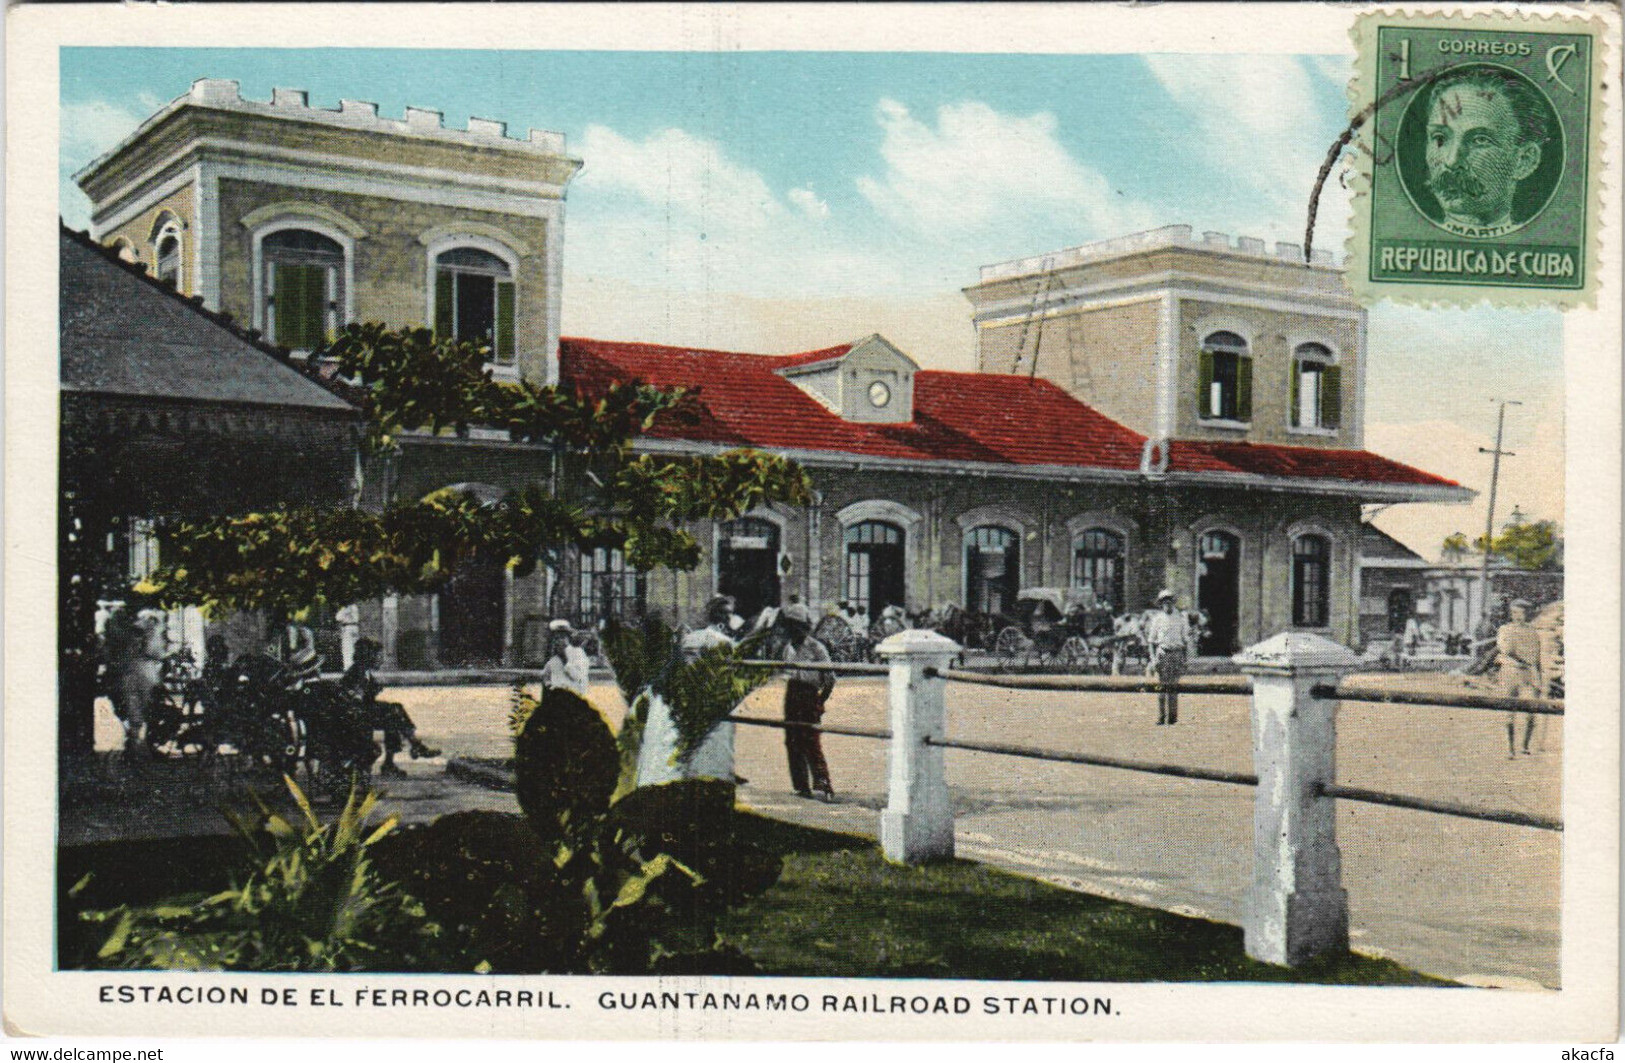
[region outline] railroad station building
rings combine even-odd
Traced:
[[[734,521],[691,529],[710,549],[694,572],[633,572],[616,551],[598,550],[522,580],[503,568],[464,571],[441,594],[365,603],[357,623],[384,642],[389,665],[405,668],[524,662],[539,653],[546,619],[660,611],[691,623],[714,592],[732,593],[747,614],[796,593],[817,611],[846,599],[866,608],[1007,610],[1022,587],[1090,588],[1120,611],[1145,608],[1163,585],[1210,615],[1205,653],[1223,654],[1292,626],[1358,642],[1361,504],[1465,501],[1466,488],[1363,450],[1365,318],[1327,255],[1305,265],[1299,248],[1171,227],[984,268],[965,293],[978,338],[975,372],[930,370],[877,334],[797,354],[740,353],[559,336],[565,190],[580,164],[555,132],[512,138],[498,121],[445,129],[437,112],[408,109],[403,120],[380,117],[374,105],[345,100],[336,111],[310,107],[303,93],[278,90],[269,103],[242,99],[234,82],[202,80],[76,177],[91,199],[93,236],[280,346],[306,353],[345,320],[420,325],[490,345],[496,377],[592,388],[617,379],[699,389],[700,418],[681,426],[661,424],[639,445],[656,453],[697,454],[751,446],[790,456],[810,470],[817,496],[808,508],[767,507]],[[478,430],[463,438],[405,436],[398,453],[365,468],[363,505],[380,505],[455,485],[492,499],[545,473],[545,452]]]

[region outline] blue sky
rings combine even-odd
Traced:
[[[573,231],[622,225],[653,197],[632,171],[659,161],[679,178],[706,179],[739,201],[672,228],[673,239],[716,242],[731,253],[766,224],[792,227],[802,264],[794,269],[711,267],[735,288],[770,296],[805,285],[809,255],[824,293],[921,292],[971,283],[977,265],[1170,221],[1297,240],[1314,166],[1343,123],[1342,60],[1271,57],[1195,61],[1178,57],[795,53],[571,53],[363,50],[68,49],[63,52],[64,172],[70,173],[106,146],[105,135],[180,94],[200,75],[238,79],[247,97],[267,99],[273,86],[305,88],[315,106],[336,106],[341,95],[375,101],[392,117],[410,105],[442,110],[453,127],[473,115],[564,132],[588,164],[571,199],[572,258],[581,269],[621,271],[628,280],[698,283],[668,257],[639,270],[636,256],[598,254]],[[1210,117],[1197,103],[1215,92],[1235,100],[1230,152],[1250,145],[1259,153],[1246,168],[1215,160]],[[82,198],[65,187],[63,215],[82,220]],[[1271,96],[1289,88],[1290,108]]]
[[[268,100],[273,86],[308,90],[312,106],[335,107],[341,97],[373,101],[391,118],[413,105],[442,111],[451,128],[474,116],[505,121],[516,136],[531,127],[561,131],[586,166],[570,188],[565,253],[566,333],[775,352],[814,348],[879,330],[925,365],[972,369],[974,340],[961,288],[975,282],[977,266],[1170,223],[1299,243],[1310,189],[1325,151],[1346,124],[1347,58],[1332,56],[642,52],[77,48],[61,51],[61,214],[75,227],[87,224],[87,207],[70,176],[201,76],[239,80],[246,98]],[[1476,453],[1494,422],[1490,398],[1521,397],[1530,405],[1509,421],[1512,442],[1530,456],[1506,473],[1504,509],[1562,516],[1562,352],[1560,320],[1555,312],[1437,311],[1378,303],[1371,313],[1367,425],[1372,448],[1482,487],[1488,471]],[[1419,530],[1389,527],[1417,545],[1482,524],[1481,511],[1406,506]],[[1334,176],[1323,199],[1316,245],[1340,250],[1347,234],[1348,198]]]

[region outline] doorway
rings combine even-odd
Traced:
[[[1205,656],[1232,654],[1239,649],[1240,541],[1235,535],[1221,531],[1209,531],[1199,538],[1197,607],[1208,615],[1207,632],[1200,641],[1198,652]]]
[[[1395,588],[1389,593],[1387,605],[1387,629],[1390,634],[1402,635],[1406,628],[1408,622],[1414,614],[1414,598],[1411,590],[1404,588]]]
[[[845,597],[873,621],[890,605],[903,606],[905,601],[905,532],[898,526],[883,521],[866,521],[851,526],[846,531]]]
[[[493,666],[503,664],[503,634],[506,599],[505,568],[502,564],[470,560],[461,565],[438,594],[438,642],[440,666],[450,668]]]
[[[742,518],[723,524],[719,530],[717,560],[717,588],[719,593],[733,597],[737,614],[748,620],[757,616],[763,609],[780,603],[781,588],[778,567],[780,552],[780,529],[773,523],[761,518]]]

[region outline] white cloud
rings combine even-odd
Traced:
[[[1323,91],[1316,77],[1335,78],[1338,61],[1315,59],[1307,64],[1292,56],[1211,56],[1173,54],[1145,56],[1144,61],[1161,86],[1192,118],[1198,134],[1192,141],[1203,165],[1231,187],[1218,190],[1206,209],[1217,212],[1210,223],[1250,235],[1301,241],[1313,184],[1339,127],[1328,132],[1317,105]],[[1340,251],[1347,234],[1348,195],[1341,183],[1342,167],[1334,167],[1322,191],[1316,225],[1315,246]],[[1260,199],[1266,204],[1262,217],[1250,213],[1226,216],[1227,205]]]
[[[59,113],[59,209],[64,221],[74,228],[86,228],[89,223],[89,202],[72,180],[73,174],[118,144],[165,103],[149,93],[141,93],[132,99],[115,101],[98,98],[62,102]]]
[[[984,103],[972,101],[938,107],[934,125],[915,117],[903,104],[887,99],[878,104],[875,117],[884,134],[881,153],[886,170],[879,176],[859,176],[856,188],[884,218],[907,231],[940,239],[955,239],[1001,227],[1015,228],[1039,218],[1073,217],[1072,229],[1107,235],[1155,225],[1157,218],[1146,208],[1115,194],[1104,177],[1071,155],[1057,138],[1057,119],[1047,111],[1021,117],[1003,114]]]
[[[63,103],[59,115],[63,156],[77,161],[79,165],[87,163],[113,147],[162,106],[162,102],[145,92],[132,100],[112,101],[96,98]]]
[[[821,219],[830,217],[830,209],[827,203],[819,197],[809,188],[793,188],[786,194],[789,201],[802,213],[809,217]]]
[[[675,128],[663,130],[640,141],[630,139],[604,126],[594,125],[587,128],[581,143],[581,154],[588,162],[578,182],[585,189],[624,193],[669,212],[675,219],[760,231],[781,218],[787,211],[760,174],[727,158],[720,144]]]

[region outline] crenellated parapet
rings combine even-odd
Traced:
[[[338,109],[311,107],[305,89],[274,88],[270,102],[245,99],[236,80],[206,78],[195,81],[187,94],[177,99],[170,107],[188,103],[216,109],[274,116],[396,135],[425,136],[456,143],[560,155],[566,150],[564,133],[531,128],[526,138],[509,137],[505,122],[471,116],[464,130],[446,126],[442,111],[408,106],[400,120],[379,116],[377,103],[343,98]]]
[[[979,280],[983,284],[1052,270],[1063,269],[1127,255],[1166,249],[1190,249],[1281,261],[1323,269],[1334,270],[1340,268],[1334,251],[1326,248],[1314,248],[1306,264],[1302,244],[1276,241],[1272,249],[1264,240],[1245,236],[1232,237],[1224,232],[1208,231],[1196,234],[1192,225],[1176,224],[1084,244],[1040,255],[1005,261],[981,267]]]

